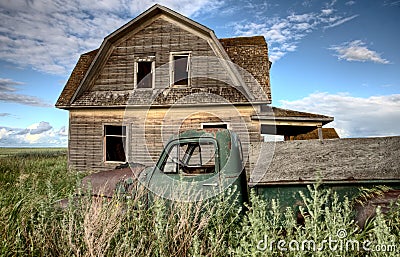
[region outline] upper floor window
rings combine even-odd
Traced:
[[[172,52],[170,57],[171,65],[171,75],[170,73],[171,81],[171,85],[182,86],[189,86],[190,84],[190,59],[191,55],[190,52]]]
[[[151,57],[141,58],[137,58],[135,62],[135,74],[134,78],[135,82],[135,87],[138,89],[144,89],[153,88],[154,84],[154,72],[155,66],[154,57],[150,56]]]

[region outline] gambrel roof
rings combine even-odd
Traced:
[[[56,106],[59,107],[69,106],[72,98],[77,89],[87,72],[94,59],[98,52],[98,49],[82,54],[79,59],[70,76],[63,90],[56,103]]]
[[[148,24],[150,20],[158,15],[162,15],[194,31],[199,35],[205,38],[218,57],[225,60],[230,61],[246,70],[255,78],[259,85],[252,86],[251,83],[246,83],[241,75],[235,70],[235,66],[228,64],[227,69],[233,79],[234,87],[230,92],[225,92],[233,95],[239,102],[250,101],[254,103],[271,103],[271,97],[269,79],[269,69],[271,64],[268,59],[268,53],[267,44],[263,36],[251,37],[245,37],[221,39],[217,39],[213,31],[206,27],[163,6],[157,4],[152,7],[105,38],[100,48],[81,55],[69,79],[56,104],[57,108],[63,108],[67,109],[72,107],[89,106],[121,106],[126,105],[130,96],[123,92],[111,96],[112,102],[103,102],[105,98],[105,93],[97,95],[86,93],[92,85],[94,80],[113,50],[115,44],[123,40],[126,36],[142,29]],[[160,106],[167,101],[159,101]],[[260,93],[259,87],[261,87],[264,93]],[[145,92],[139,92],[141,95]],[[210,93],[214,93],[215,89]],[[141,96],[138,98],[146,98]]]

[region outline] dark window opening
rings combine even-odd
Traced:
[[[211,128],[222,128],[226,129],[228,128],[227,124],[223,123],[219,123],[215,124],[202,124],[202,128],[204,129]]]
[[[203,141],[201,142],[192,142],[176,144],[169,150],[168,157],[163,164],[162,169],[164,173],[173,173],[187,175],[209,174],[215,172],[216,160],[216,147],[214,141]]]
[[[121,126],[105,125],[104,129],[105,133],[105,137],[104,141],[105,145],[105,159],[106,161],[110,161],[125,162],[126,160],[126,156],[124,146],[125,148],[126,142],[126,126]]]
[[[173,77],[174,81],[174,85],[188,85],[189,71],[189,65],[188,58],[189,60],[189,55],[175,55],[173,56],[174,66],[174,75]]]
[[[152,62],[148,61],[137,62],[137,88],[152,88],[152,74],[151,76],[152,70]]]

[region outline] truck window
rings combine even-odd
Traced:
[[[173,173],[187,175],[206,174],[215,172],[216,156],[216,147],[213,141],[202,141],[200,142],[196,142],[178,143],[173,146],[169,152],[165,162],[163,168],[164,173]]]

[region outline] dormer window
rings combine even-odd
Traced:
[[[154,87],[154,71],[155,67],[154,56],[148,56],[150,57],[146,57],[136,58],[135,63],[135,74],[134,78],[135,82],[135,88],[140,89],[150,89]]]
[[[190,52],[173,52],[170,56],[170,64],[171,62],[170,69],[171,73],[170,74],[171,81],[171,85],[176,86],[190,86],[190,59],[191,55]]]

